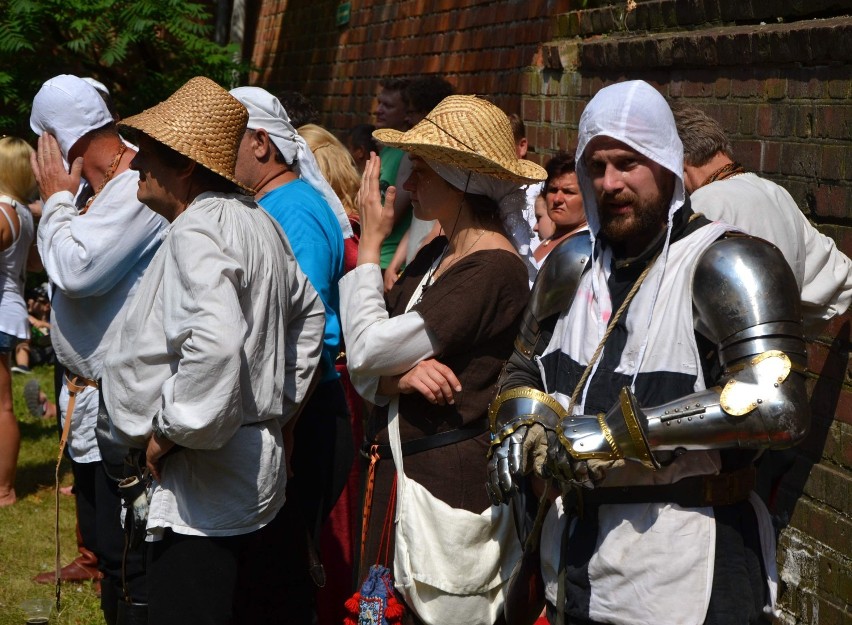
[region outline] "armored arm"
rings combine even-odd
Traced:
[[[530,301],[523,315],[519,332],[514,344],[514,350],[506,365],[498,384],[499,391],[520,387],[541,388],[540,372],[534,358],[541,355],[550,339],[550,333],[547,329],[548,322],[570,307],[582,276],[587,267],[591,251],[591,242],[588,232],[583,231],[570,237],[558,245],[550,254],[543,265],[533,286]]]
[[[557,427],[557,438],[574,459],[633,459],[656,469],[680,451],[731,448],[788,447],[800,441],[808,431],[810,417],[805,385],[805,346],[801,331],[800,306],[795,278],[778,249],[759,239],[735,235],[714,242],[698,261],[693,280],[693,304],[696,329],[716,343],[723,372],[716,386],[658,407],[641,407],[629,389],[622,389],[619,402],[605,414],[594,416],[567,416]]]
[[[511,476],[520,472],[522,458],[529,457],[538,474],[542,471],[549,443],[555,443],[555,431],[560,419],[566,414],[558,403],[540,390],[542,383],[536,358],[541,355],[549,342],[552,330],[552,324],[560,313],[570,308],[582,275],[587,268],[591,252],[591,241],[587,232],[580,232],[560,243],[550,254],[541,269],[532,290],[530,302],[523,316],[519,333],[515,341],[513,354],[508,361],[498,382],[499,392],[489,411],[492,439],[492,445],[488,452],[489,492],[494,503],[501,503],[516,490]],[[526,436],[532,426],[535,437]]]

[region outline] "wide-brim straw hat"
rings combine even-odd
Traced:
[[[420,122],[406,132],[389,129],[374,130],[373,136],[386,145],[398,148],[423,158],[454,166],[466,170],[521,184],[544,180],[547,176],[546,171],[539,165],[517,157],[514,138],[509,119],[501,109],[482,98],[468,95],[456,95],[445,98]]]
[[[248,115],[246,108],[218,84],[208,78],[199,76],[191,79],[164,101],[136,115],[122,120],[118,126],[134,129],[143,133],[234,183],[246,192],[253,195],[255,191],[238,181],[234,175],[239,146],[246,130]]]

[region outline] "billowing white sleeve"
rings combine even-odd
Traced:
[[[109,193],[103,193],[85,215],[80,215],[71,193],[66,191],[55,193],[45,202],[37,233],[38,249],[44,266],[53,283],[69,297],[75,298],[99,296],[110,291],[135,265],[147,249],[151,249],[165,224],[162,218],[140,203],[135,196],[136,177],[123,176],[111,182]]]
[[[364,398],[375,403],[384,404],[388,399],[376,394],[379,377],[403,374],[424,359],[434,356],[437,352],[436,340],[431,336],[421,315],[416,312],[409,312],[390,318],[385,305],[381,272],[379,266],[374,264],[365,264],[357,267],[342,278],[339,284],[341,303],[341,318],[349,372],[353,385]]]
[[[802,301],[804,321],[807,327],[816,328],[823,322],[842,314],[847,310],[852,302],[852,260],[840,251],[833,240],[816,230],[802,214],[802,219],[806,222],[805,233],[805,247],[806,251],[804,283],[802,290]]]
[[[214,233],[193,227],[185,227],[174,231],[166,242],[168,255],[164,267],[163,325],[170,350],[179,355],[179,362],[173,374],[162,386],[161,405],[157,419],[166,438],[185,447],[195,449],[218,449],[230,440],[242,423],[240,380],[242,347],[247,327],[239,301],[238,288],[243,279],[243,268],[233,256],[227,253],[222,241],[216,240]]]

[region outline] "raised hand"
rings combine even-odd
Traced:
[[[384,203],[382,203],[380,185],[380,173],[381,161],[378,155],[372,153],[366,164],[362,178],[362,182],[358,195],[361,229],[358,264],[371,263],[379,263],[381,246],[394,228],[394,201],[396,197],[396,188],[392,186],[387,189],[385,193]]]
[[[71,165],[70,171],[66,171],[57,140],[49,133],[44,133],[38,138],[38,151],[31,155],[31,163],[42,200],[46,200],[56,193],[67,190],[75,195],[80,185],[83,162],[82,157],[77,157]]]

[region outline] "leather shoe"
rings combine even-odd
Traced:
[[[80,562],[82,558],[78,558],[60,569],[60,579],[64,582],[80,582],[98,580],[102,579],[102,573],[97,569]],[[46,584],[51,584],[55,583],[55,575],[54,571],[47,571],[36,576],[32,579],[37,583]]]

